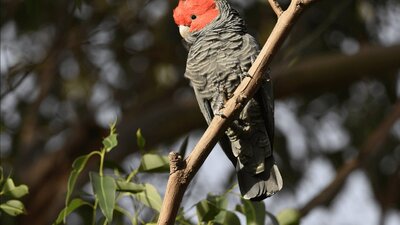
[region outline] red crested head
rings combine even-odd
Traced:
[[[199,31],[215,19],[219,14],[219,12],[216,6],[215,0],[179,0],[178,6],[173,10],[173,15],[175,22],[178,26],[184,26],[189,27],[191,32]]]

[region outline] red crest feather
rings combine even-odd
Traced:
[[[177,7],[173,10],[173,15],[176,25],[182,25],[189,26],[191,31],[196,31],[200,30],[215,19],[218,16],[219,12],[217,8],[214,0],[180,0]]]

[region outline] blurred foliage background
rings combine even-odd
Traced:
[[[135,139],[135,131],[140,127],[149,147],[168,151],[188,133],[194,140],[206,126],[187,80],[183,76],[187,54],[172,18],[172,10],[177,0],[56,0],[1,0],[1,131],[0,135],[1,165],[5,171],[11,172],[17,181],[29,185],[30,193],[24,200],[28,214],[18,218],[14,224],[50,224],[63,206],[66,190],[66,184],[73,160],[78,156],[100,148],[102,138],[107,135],[107,125],[118,118],[119,148],[111,154],[113,160],[120,162],[138,150]],[[400,2],[395,0],[325,0],[313,5],[301,17],[271,66],[275,86],[276,106],[276,127],[275,154],[284,177],[285,189],[266,203],[268,208],[299,207],[307,224],[350,224],[353,217],[367,217],[355,208],[346,208],[347,213],[340,215],[342,223],[334,223],[329,214],[345,200],[335,198],[348,189],[369,192],[374,215],[368,224],[389,224],[390,218],[400,219],[400,120]],[[276,19],[266,0],[230,0],[246,20],[249,31],[263,44],[275,23]],[[225,190],[232,185],[234,171],[232,167],[224,176]],[[361,189],[351,189],[349,182],[362,178]],[[195,185],[207,185],[207,180],[198,179]],[[347,191],[346,199],[360,194]],[[289,1],[280,1],[284,7]],[[361,204],[355,197],[355,204]],[[318,184],[315,180],[326,181]]]

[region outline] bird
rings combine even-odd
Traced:
[[[260,49],[254,37],[249,35],[244,21],[236,10],[225,0],[179,0],[173,11],[173,18],[188,50],[186,68],[184,76],[189,79],[201,111],[207,123],[210,123],[214,116],[223,116],[223,110],[225,102],[232,97],[235,90],[243,79],[249,75],[248,71],[258,54]],[[261,201],[281,190],[283,185],[282,177],[273,157],[274,119],[274,102],[272,90],[272,84],[269,73],[265,72],[259,89],[244,107],[240,114],[236,116],[219,141],[220,146],[235,167],[240,191],[243,198],[254,201]]]

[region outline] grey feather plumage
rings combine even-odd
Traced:
[[[192,85],[201,110],[207,122],[210,123],[214,115],[220,114],[225,101],[229,99],[244,77],[257,56],[260,49],[253,37],[247,33],[244,22],[236,11],[224,0],[215,0],[220,14],[214,21],[198,32],[194,32],[185,39],[189,47],[189,51],[185,76],[190,79]],[[252,99],[247,103],[242,111],[225,133],[226,135],[219,140],[221,146],[228,157],[236,167],[240,190],[245,199],[261,200],[274,194],[282,188],[282,179],[273,157],[272,151],[274,132],[274,120],[273,113],[274,107],[271,81],[268,74],[265,74],[265,78],[260,88]]]

